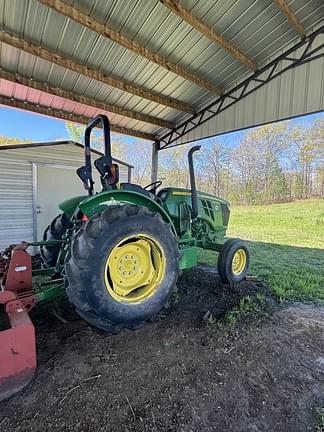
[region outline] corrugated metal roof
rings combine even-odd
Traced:
[[[36,0],[0,0],[1,28],[7,32],[107,74],[111,74],[153,92],[190,104],[197,110],[216,98],[214,94],[136,54],[40,3]],[[157,0],[113,0],[71,0],[67,3],[121,32],[129,38],[207,80],[224,90],[228,89],[235,83],[250,73],[244,65],[168,9]],[[298,39],[298,35],[272,0],[184,0],[180,3],[195,16],[215,30],[261,66],[287,44]],[[175,124],[185,120],[187,114],[144,99],[36,57],[0,42],[0,68],[29,77],[89,98],[166,120]],[[98,110],[13,83],[2,81],[0,88],[0,94],[88,117],[94,116]],[[324,20],[324,0],[289,0],[288,4],[308,33]],[[110,113],[111,122],[129,129],[157,135],[166,132],[158,126]]]
[[[213,102],[213,106],[209,106],[189,119],[187,125],[183,124],[178,126],[178,134],[173,130],[160,139],[162,148],[188,143],[202,139],[220,135],[226,133],[289,119],[307,114],[322,112],[324,108],[324,37],[323,26],[317,32],[313,33],[313,40],[310,45],[307,39],[299,42],[299,48],[294,43],[289,48],[294,50],[287,54],[287,46],[279,55],[286,60],[276,63],[275,70],[273,61],[268,63],[268,68],[261,70],[256,78],[251,81],[247,80],[238,82],[239,87],[224,99],[220,98]],[[291,67],[294,59],[298,61],[307,53],[313,61],[305,59],[296,67]],[[231,98],[240,96],[247,83],[246,93],[236,101]],[[223,107],[217,114],[213,116],[219,106]],[[203,121],[197,121],[203,112]]]

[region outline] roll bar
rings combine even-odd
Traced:
[[[110,182],[113,170],[115,175],[116,168],[112,170],[113,165],[112,161],[111,150],[110,127],[109,118],[105,115],[99,114],[87,125],[84,138],[85,158],[85,165],[77,169],[77,174],[83,182],[85,189],[88,190],[89,195],[93,195],[93,187],[94,183],[92,175],[91,154],[90,138],[92,130],[96,127],[101,124],[103,130],[104,140],[104,155],[96,160],[94,164],[100,174],[103,187],[105,188],[112,182]]]

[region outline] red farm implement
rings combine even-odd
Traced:
[[[33,291],[32,281],[33,275],[45,273],[46,275],[47,270],[32,270],[32,257],[27,251],[29,244],[22,243],[11,250],[10,257],[6,263],[2,262],[3,267],[2,271],[3,273],[2,288],[0,291],[0,401],[6,399],[21,389],[28,384],[34,375],[36,367],[36,353],[35,330],[29,315],[30,310],[41,300],[47,300],[45,292],[37,293]],[[48,299],[60,290],[60,282],[55,280],[55,285],[48,290]]]

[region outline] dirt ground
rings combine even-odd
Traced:
[[[205,266],[188,271],[179,280],[179,294],[174,298],[170,308],[135,332],[125,331],[117,335],[109,336],[91,328],[67,309],[60,313],[71,322],[66,324],[51,316],[46,322],[43,314],[35,318],[38,336],[38,368],[35,378],[23,391],[0,405],[0,431],[45,431],[49,430],[111,432],[169,431],[194,432],[198,431],[237,432],[289,432],[314,431],[317,420],[316,409],[324,407],[324,307],[296,304],[280,308],[268,300],[269,315],[247,320],[234,330],[210,328],[203,318],[209,310],[215,317],[221,317],[236,304],[243,295],[265,292],[265,287],[255,281],[246,282],[232,290],[219,283],[217,276]]]

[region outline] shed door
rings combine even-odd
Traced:
[[[74,196],[81,195],[86,195],[87,191],[83,187],[82,183],[76,173],[77,167],[73,167],[46,165],[37,164],[36,173],[36,178],[37,176],[35,203],[36,207],[36,224],[37,240],[41,240],[43,236],[44,231],[49,224],[60,212],[58,208],[59,203]],[[100,184],[97,172],[93,172],[93,176],[97,186]]]

